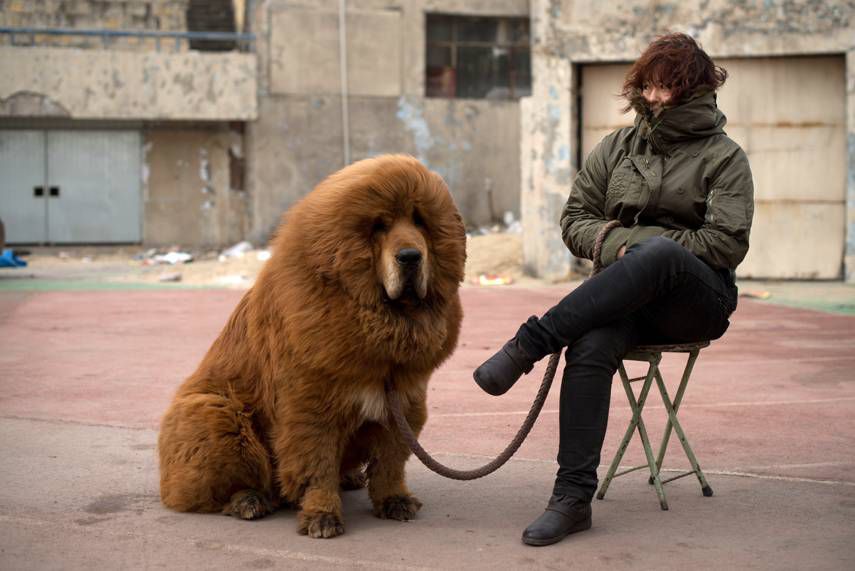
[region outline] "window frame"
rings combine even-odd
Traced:
[[[440,99],[486,100],[516,101],[531,93],[531,38],[529,18],[520,16],[504,16],[459,14],[439,12],[425,12],[425,89],[424,94],[425,98]],[[506,97],[495,98],[481,97],[466,97],[458,95],[458,67],[459,61],[458,50],[462,47],[501,49],[507,50],[507,87],[510,94]],[[450,66],[454,71],[454,95],[430,93],[428,55],[431,47],[450,49]],[[496,37],[493,41],[459,40],[458,33],[461,26],[467,20],[477,20],[494,20],[496,24]],[[429,26],[433,18],[447,18],[450,24],[450,40],[437,40],[430,37]],[[529,81],[527,85],[519,85],[515,78],[517,69],[513,64],[519,51],[528,55],[529,61],[528,71]],[[525,32],[524,40],[511,40],[513,26],[525,22]]]

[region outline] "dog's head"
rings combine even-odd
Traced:
[[[382,305],[409,308],[444,300],[455,294],[463,277],[465,258],[465,232],[462,219],[443,180],[412,157],[401,155],[387,155],[357,162],[330,176],[293,208],[287,216],[288,234],[299,239],[303,257],[317,276],[336,282],[362,305]]]
[[[425,223],[417,209],[413,209],[409,215],[390,217],[378,216],[372,227],[372,246],[375,252],[375,266],[378,282],[389,300],[425,299],[427,293],[431,270],[431,253],[428,247]]]

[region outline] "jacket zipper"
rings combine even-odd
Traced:
[[[643,207],[638,211],[634,218],[634,226],[638,225],[639,223],[640,216],[649,204],[652,191],[648,186],[648,191],[647,195],[646,200]],[[649,158],[645,157],[644,161],[645,167],[649,169]],[[642,173],[642,179],[644,176]]]

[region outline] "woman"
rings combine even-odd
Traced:
[[[637,115],[634,125],[609,134],[591,153],[577,177],[561,217],[562,237],[574,256],[591,258],[597,233],[612,219],[622,223],[608,234],[601,253],[602,271],[582,284],[539,318],[531,316],[504,347],[474,372],[475,381],[489,394],[502,395],[539,360],[568,346],[560,399],[560,435],[557,478],[546,511],[523,532],[523,543],[544,546],[591,527],[591,500],[597,487],[597,468],[607,423],[612,378],[626,352],[637,344],[676,343],[715,339],[723,335],[738,301],[733,272],[746,255],[753,210],[753,182],[744,151],[724,133],[725,117],[717,108],[715,93],[728,75],[686,34],[671,34],[655,39],[627,73],[622,94]]]

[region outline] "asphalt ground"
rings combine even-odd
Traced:
[[[408,464],[408,484],[425,504],[415,521],[403,523],[375,519],[365,490],[344,493],[346,534],[331,540],[315,540],[296,534],[296,513],[285,510],[253,523],[216,515],[178,514],[159,505],[155,449],[158,421],[181,380],[192,371],[243,293],[235,290],[160,288],[153,289],[31,288],[3,288],[0,284],[0,349],[0,569],[162,568],[473,568],[683,569],[688,567],[758,569],[854,569],[855,560],[855,317],[840,311],[816,311],[743,298],[725,337],[701,353],[680,412],[682,424],[716,495],[704,498],[693,476],[666,484],[670,510],[662,512],[642,470],[615,480],[605,500],[594,502],[594,528],[551,547],[533,548],[520,543],[521,530],[545,507],[556,467],[558,388],[554,388],[530,437],[506,467],[484,479],[466,483],[446,480],[428,471],[415,459]],[[465,317],[459,350],[434,374],[429,391],[430,418],[421,438],[425,447],[447,464],[467,469],[481,464],[501,450],[519,426],[538,387],[545,361],[502,398],[486,396],[471,380],[471,370],[501,345],[523,319],[550,306],[571,286],[535,288],[464,288]],[[619,382],[615,382],[601,478],[629,421],[631,412]],[[664,426],[665,410],[652,393],[644,417],[655,444]],[[662,365],[666,381],[673,389],[686,357],[669,354]],[[689,466],[674,439],[665,463],[669,473]],[[632,443],[622,464],[635,465],[644,461],[638,440]],[[844,288],[839,306],[852,302]]]

